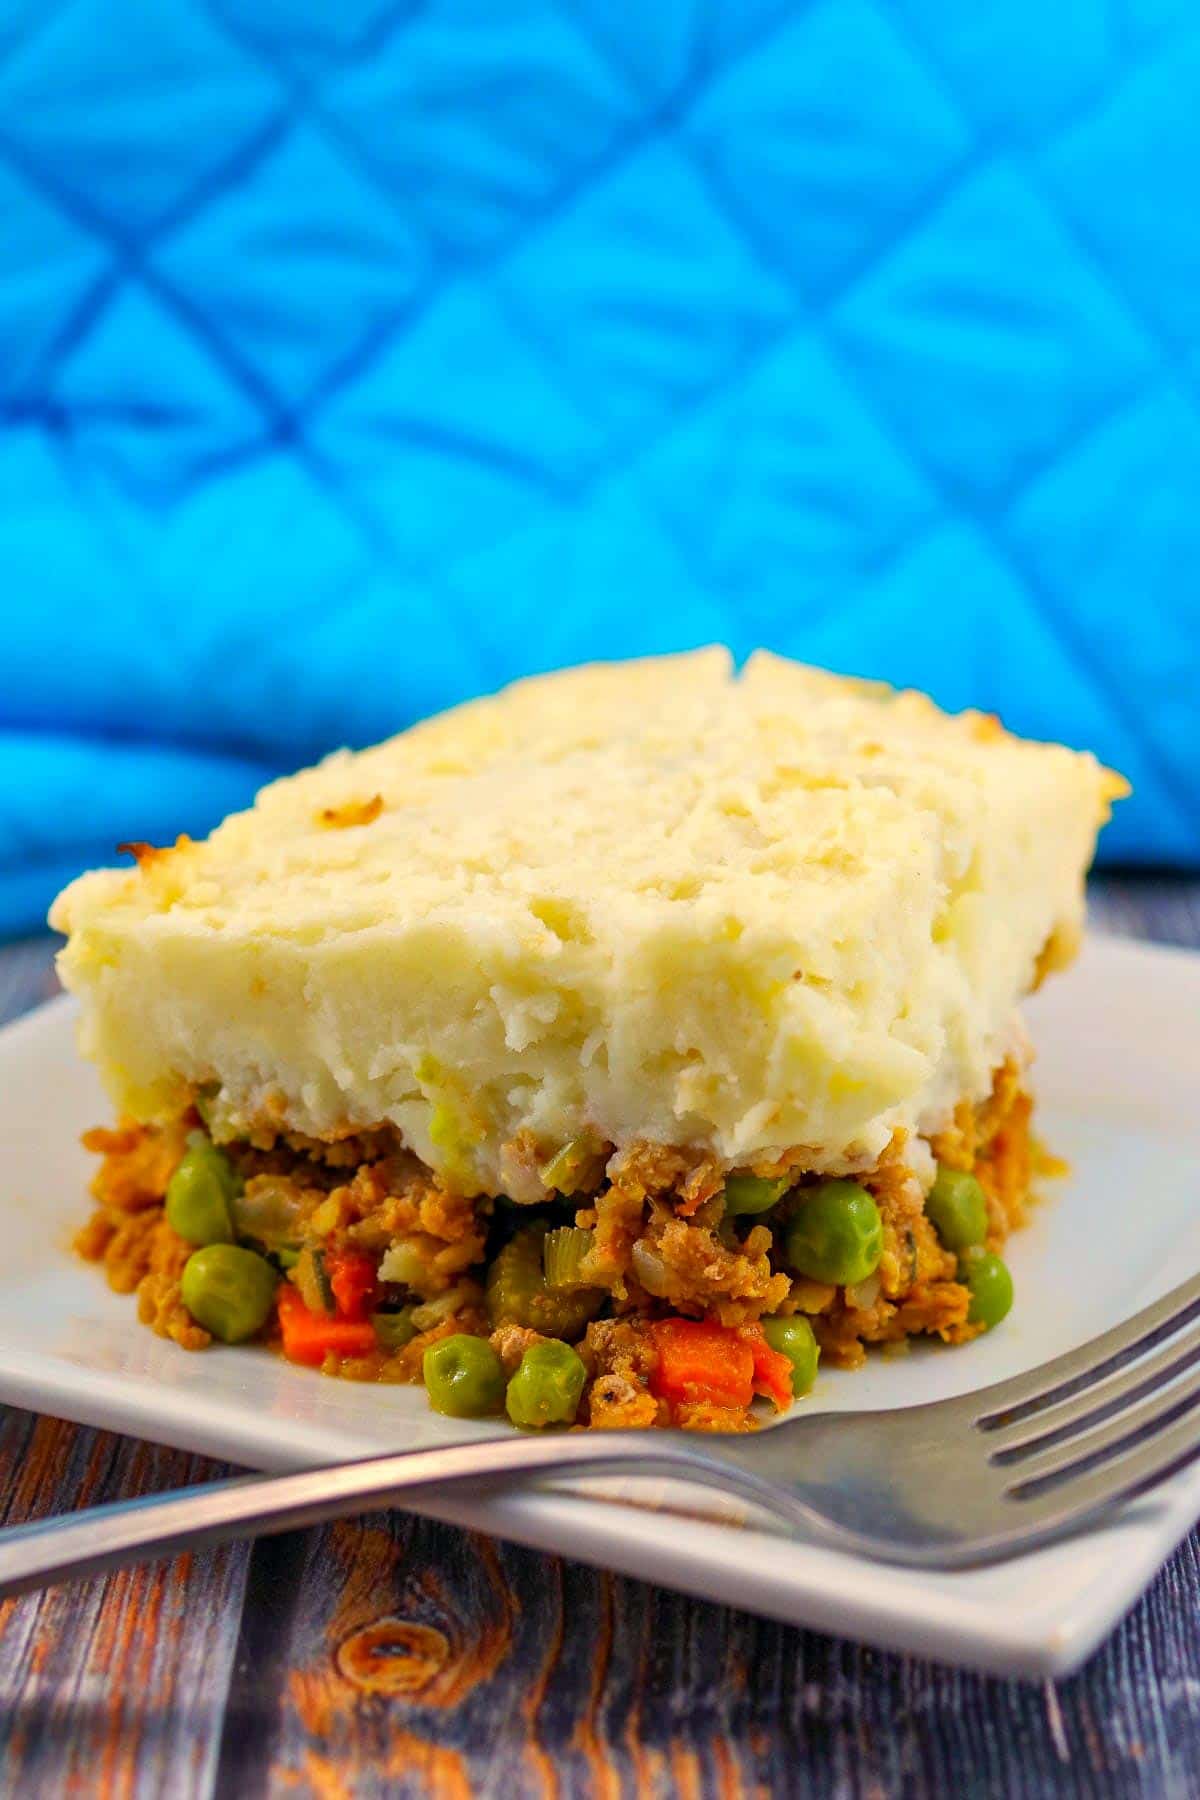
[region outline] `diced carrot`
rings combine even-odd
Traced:
[[[349,1357],[365,1355],[376,1347],[375,1333],[369,1322],[334,1317],[309,1310],[294,1285],[284,1281],[278,1291],[277,1305],[285,1358],[296,1363],[319,1366],[328,1353]]]
[[[737,1331],[712,1322],[673,1318],[654,1323],[648,1328],[657,1354],[657,1365],[649,1381],[653,1394],[672,1403],[701,1402],[731,1406],[748,1405],[753,1395],[755,1361],[753,1347]]]
[[[749,1342],[753,1358],[753,1392],[769,1397],[780,1412],[786,1410],[791,1406],[793,1398],[793,1372],[791,1360],[782,1353],[771,1348],[767,1343],[759,1325],[743,1328],[743,1336]]]
[[[326,1266],[339,1317],[360,1322],[366,1317],[370,1300],[373,1296],[377,1285],[375,1262],[363,1252],[351,1250],[327,1254]]]

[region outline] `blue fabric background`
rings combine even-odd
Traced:
[[[989,7],[948,0],[660,0],[638,7],[572,0],[6,0],[0,37],[0,931],[34,927],[55,885],[121,839],[203,829],[266,777],[342,741],[362,742],[528,669],[723,639],[930,687],[945,704],[995,706],[1014,727],[1093,745],[1137,784],[1106,841],[1109,857],[1200,861],[1200,12],[1188,0],[1011,0]]]

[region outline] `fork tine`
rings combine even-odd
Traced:
[[[1048,1491],[1044,1486],[1025,1496],[1016,1496],[1015,1517],[1028,1516],[1031,1535],[1040,1539],[1061,1534],[1138,1497],[1200,1457],[1200,1434],[1193,1406],[1171,1423],[1141,1440],[1140,1447],[1077,1476],[1059,1481]]]
[[[1079,1348],[1030,1372],[978,1392],[972,1398],[981,1408],[974,1423],[985,1432],[1017,1423],[1067,1399],[1127,1365],[1200,1315],[1200,1274],[1196,1275],[1138,1314]]]
[[[1111,1418],[1126,1415],[1139,1401],[1161,1392],[1164,1386],[1200,1362],[1200,1330],[1193,1330],[1185,1336],[1174,1334],[1156,1354],[1131,1361],[1118,1370],[1062,1400],[1021,1418],[1015,1426],[988,1428],[999,1444],[988,1459],[995,1465],[1021,1464],[1029,1458],[1090,1431]]]
[[[1082,1476],[1133,1451],[1200,1406],[1200,1372],[1193,1372],[1188,1378],[1119,1413],[1103,1425],[1045,1449],[1036,1450],[1014,1470],[1010,1496],[1017,1498],[1031,1497]]]

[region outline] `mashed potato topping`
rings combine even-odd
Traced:
[[[60,974],[83,1003],[83,1042],[124,1114],[165,1122],[202,1091],[219,1141],[287,1130],[324,1140],[389,1123],[422,1161],[461,1191],[531,1197],[541,1161],[586,1133],[618,1148],[641,1141],[694,1146],[726,1165],[767,1161],[803,1145],[813,1171],[870,1168],[898,1129],[929,1136],[962,1100],[981,1100],[1015,1041],[1017,1000],[1079,936],[1085,868],[1119,782],[1088,755],[1019,740],[979,713],[948,717],[922,696],[830,676],[760,652],[738,676],[722,649],[539,677],[269,787],[208,838],[76,880],[55,903],[52,922],[69,936]]]

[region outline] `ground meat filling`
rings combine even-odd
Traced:
[[[787,1233],[820,1186],[798,1150],[750,1176],[770,1188],[769,1204],[748,1217],[726,1212],[726,1173],[709,1154],[641,1143],[617,1152],[592,1140],[553,1158],[572,1173],[573,1194],[543,1190],[521,1201],[462,1196],[445,1186],[385,1129],[326,1144],[286,1135],[212,1149],[196,1110],[168,1127],[131,1124],[88,1133],[84,1142],[101,1160],[91,1188],[96,1210],[75,1239],[79,1255],[102,1266],[113,1289],[136,1293],[140,1320],[186,1349],[203,1349],[214,1334],[186,1303],[184,1270],[197,1247],[175,1229],[167,1188],[188,1154],[215,1157],[230,1181],[230,1239],[270,1266],[277,1284],[271,1310],[250,1335],[328,1373],[359,1381],[420,1382],[431,1346],[469,1335],[502,1389],[528,1367],[567,1370],[570,1343],[571,1395],[548,1420],[622,1429],[667,1424],[712,1430],[752,1428],[751,1394],[770,1395],[779,1409],[791,1402],[789,1346],[806,1342],[837,1367],[860,1365],[871,1343],[903,1348],[914,1335],[962,1343],[982,1330],[962,1261],[939,1237],[919,1178],[901,1131],[872,1171],[854,1177],[877,1209],[875,1262],[865,1279],[839,1284],[797,1272],[783,1254]],[[998,1070],[991,1095],[981,1105],[960,1104],[950,1125],[927,1145],[941,1170],[973,1177],[989,1254],[1023,1221],[1035,1177],[1058,1172],[1034,1144],[1021,1067],[1012,1060]],[[536,1146],[514,1148],[522,1193],[528,1197]],[[562,1281],[552,1274],[568,1251],[575,1259]]]

